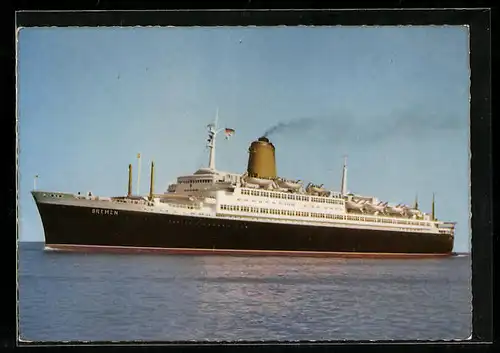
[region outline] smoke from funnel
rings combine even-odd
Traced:
[[[302,133],[309,129],[313,130],[316,139],[322,138],[339,143],[347,141],[363,141],[368,144],[397,137],[412,138],[420,139],[447,131],[455,131],[467,128],[467,120],[450,112],[444,112],[440,114],[429,112],[419,106],[412,106],[402,110],[389,112],[384,116],[368,115],[363,117],[347,112],[340,112],[314,117],[301,118],[285,122],[280,122],[268,128],[264,133],[264,137],[277,134]]]
[[[272,126],[266,130],[262,136],[267,137],[271,135],[274,135],[279,133],[286,132],[298,131],[311,126],[314,122],[314,118],[303,118],[285,122],[280,122]]]

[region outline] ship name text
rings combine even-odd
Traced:
[[[92,208],[92,214],[101,215],[112,215],[110,216],[118,215],[118,211],[117,210],[103,209]]]

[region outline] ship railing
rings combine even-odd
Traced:
[[[438,232],[439,230],[439,234],[451,235],[452,236],[454,235],[454,231],[449,229],[439,229]]]
[[[456,223],[454,222],[441,222],[437,224],[437,227],[440,234],[449,234],[453,235],[455,231],[455,227]]]
[[[437,222],[438,228],[443,229],[454,229],[456,225],[456,222],[439,222],[438,224]]]

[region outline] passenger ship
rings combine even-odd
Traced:
[[[162,194],[154,193],[154,162],[151,163],[149,195],[133,195],[132,190],[132,165],[129,165],[128,195],[111,197],[37,190],[32,191],[43,224],[46,250],[92,251],[159,252],[182,254],[329,256],[408,257],[448,256],[453,252],[455,222],[438,221],[434,214],[434,198],[431,214],[422,212],[416,203],[411,207],[403,204],[391,205],[374,197],[347,193],[347,166],[344,160],[341,192],[328,190],[320,185],[279,177],[276,172],[275,147],[267,137],[261,137],[250,144],[247,170],[244,174],[219,171],[215,166],[215,144],[217,135],[222,132],[228,137],[235,131],[225,128],[217,129],[216,122],[208,126],[209,167],[199,169],[192,174],[181,176]]]

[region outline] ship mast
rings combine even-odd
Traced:
[[[433,193],[432,200],[432,206],[431,217],[434,222],[436,220],[435,215],[435,193]]]
[[[141,155],[139,152],[137,155],[138,163],[137,186],[137,195],[140,195],[140,191],[139,190],[140,186],[140,182],[141,164]]]
[[[342,196],[345,196],[347,193],[347,156],[344,156],[344,161],[342,178],[341,185],[341,190]]]
[[[151,162],[150,179],[150,186],[149,199],[151,202],[154,198],[154,161]]]
[[[216,135],[225,128],[217,129],[218,119],[218,109],[217,107],[215,119],[214,123],[208,125],[208,132],[209,136],[207,140],[208,141],[208,145],[207,146],[209,149],[209,169],[215,170],[215,149]]]
[[[130,197],[132,196],[132,164],[129,164],[128,169],[129,174],[128,175],[128,189],[127,196]]]

